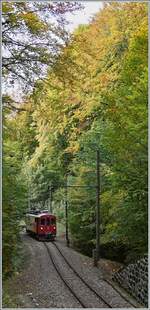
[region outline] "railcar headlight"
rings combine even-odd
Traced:
[[[39,228],[42,230],[43,230],[43,227]]]

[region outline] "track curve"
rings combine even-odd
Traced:
[[[93,293],[95,293],[96,296],[103,300],[103,302],[108,306],[106,307],[112,308],[114,307],[110,305],[96,290],[90,285],[89,284],[70,263],[63,253],[62,252],[56,243],[57,242],[53,242],[53,243],[59,252],[60,254],[68,265],[74,272],[82,281]],[[103,282],[107,283],[110,287],[118,293],[123,299],[124,300],[131,305],[132,308],[136,308],[135,304],[134,304],[130,301],[122,294],[121,293],[120,291],[116,289],[116,287],[112,285],[112,284],[109,280],[103,279]]]
[[[86,308],[86,306],[73,290],[66,280],[65,280],[60,271],[54,260],[52,256],[49,248],[46,243],[45,241],[44,244],[48,252],[48,253],[53,265],[59,276],[67,287],[71,293],[76,299],[78,301],[82,308]]]
[[[88,284],[70,264],[66,259],[64,255],[61,252],[55,243],[53,242],[50,246],[50,247],[45,243],[44,243],[46,247],[52,262],[56,270],[60,277],[83,308],[112,308],[112,306],[99,294]],[[74,280],[74,279],[78,282],[76,288],[73,288],[73,285],[69,283],[71,281],[66,280],[63,275],[60,268],[53,257],[52,250],[53,246],[57,250],[61,259],[63,258],[68,270],[68,266],[75,277],[74,277],[73,282]],[[83,288],[86,293],[82,295]],[[77,290],[80,290],[80,286],[82,286],[81,292]],[[89,303],[88,299],[89,301],[90,299],[90,305]],[[78,292],[79,293],[75,292],[76,291],[78,291]]]
[[[97,293],[95,289],[91,287],[87,281],[82,277],[81,276],[76,270],[69,262],[66,258],[62,253],[58,246],[57,246],[55,242],[53,243],[59,252],[60,254],[68,265],[73,271],[80,279],[94,294],[106,304],[108,308],[112,308],[112,307],[101,295]]]

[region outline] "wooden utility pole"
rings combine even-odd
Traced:
[[[30,198],[28,194],[28,211],[30,211],[31,207],[30,209],[31,204],[30,203]]]
[[[30,195],[30,187],[28,187],[28,210],[30,213],[31,208]]]
[[[66,181],[65,196],[66,196],[65,199],[65,212],[66,226],[66,242],[68,247],[69,247],[69,243],[68,228],[68,191],[67,184],[68,186],[67,181],[67,174],[66,177]]]
[[[100,253],[100,153],[98,149],[97,151],[97,168],[96,166],[97,174],[97,185],[96,190],[97,188],[96,199],[96,251],[95,264],[96,266],[99,259]]]
[[[50,211],[52,214],[52,184],[50,184]]]

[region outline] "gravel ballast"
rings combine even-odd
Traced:
[[[129,302],[131,301],[127,301],[120,295],[122,295],[113,288],[112,285],[106,282],[104,276],[104,271],[98,268],[94,267],[93,266],[93,260],[90,258],[75,251],[74,249],[70,248],[68,249],[62,241],[57,240],[57,245],[60,249],[66,258],[69,262],[76,270],[97,292],[98,293],[110,304],[112,308],[131,308],[132,306],[133,305]],[[134,301],[135,306],[139,307],[138,306],[138,304]]]
[[[72,294],[60,278],[53,265],[46,247],[43,242],[40,242],[24,233],[22,236],[22,240],[27,259],[21,272],[7,282],[7,292],[12,300],[16,304],[16,308],[81,308],[81,306],[77,300]],[[105,300],[110,304],[112,308],[132,308],[131,304],[122,298],[104,279],[104,274],[100,269],[93,267],[93,263],[92,259],[83,255],[68,247],[58,239],[56,243],[66,258],[76,270],[103,298]],[[47,245],[52,252],[53,257],[63,273],[63,275],[81,298],[86,302],[87,308],[107,308],[103,301],[101,301],[81,283],[60,256],[58,251],[51,242],[46,242]],[[7,305],[3,305],[4,308],[7,308]]]

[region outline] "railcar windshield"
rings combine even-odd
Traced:
[[[45,225],[45,218],[41,218],[41,225]]]
[[[52,225],[56,224],[56,219],[55,218],[51,218],[51,223]]]
[[[48,226],[57,224],[56,223],[56,219],[54,217],[50,218],[51,217],[47,217],[45,218],[41,218],[41,222],[40,220],[41,225],[47,225]]]
[[[50,223],[50,218],[47,218],[47,224],[49,227]]]

